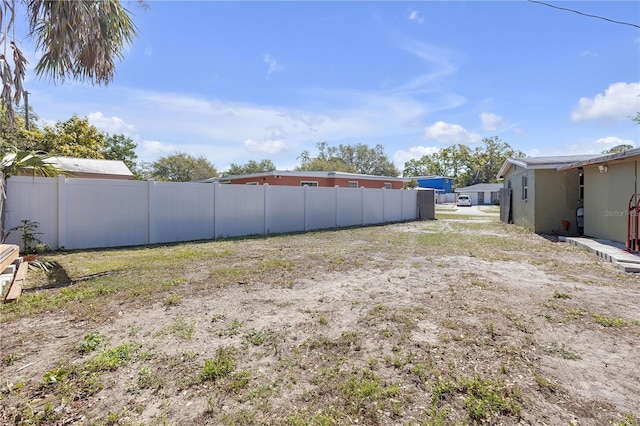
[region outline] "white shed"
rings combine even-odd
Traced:
[[[460,188],[457,188],[453,191],[458,195],[465,194],[471,197],[473,205],[491,205],[499,203],[499,192],[503,185],[500,183],[482,183]]]

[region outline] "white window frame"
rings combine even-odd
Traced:
[[[390,182],[384,182],[383,187],[385,189],[392,189],[392,183]]]
[[[359,182],[357,181],[348,181],[348,188],[358,188],[359,186]]]
[[[579,173],[579,188],[578,199],[579,201],[583,201],[584,199],[584,172],[582,169]]]
[[[528,199],[528,177],[529,176],[525,175],[523,176],[522,177],[522,200],[527,201]]]
[[[300,186],[302,187],[306,186],[311,187],[318,187],[318,181],[300,181]]]
[[[259,185],[259,183],[257,182],[246,182],[245,185]]]

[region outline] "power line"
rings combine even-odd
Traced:
[[[540,1],[536,0],[527,0],[527,1],[544,5],[553,8],[567,11],[575,13],[581,15],[585,16],[599,19],[618,24],[630,26],[640,29],[640,25],[635,24],[622,21],[613,20],[605,17],[585,13],[575,10],[567,8],[557,6]]]

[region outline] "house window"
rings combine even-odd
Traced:
[[[383,188],[388,189],[392,189],[392,184],[389,182],[385,182]]]
[[[528,178],[527,176],[523,176],[522,179],[522,200],[527,200],[528,198]]]
[[[580,201],[584,200],[584,173],[582,170],[579,174],[579,199]]]
[[[246,182],[246,185],[258,185],[258,182]]]
[[[318,187],[318,182],[316,181],[300,181],[300,186],[317,187]]]
[[[509,189],[513,188],[512,187],[511,179],[509,179],[507,183],[507,188]]]
[[[349,181],[348,183],[348,187],[351,188],[358,188],[358,181]]]

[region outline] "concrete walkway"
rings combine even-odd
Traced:
[[[613,263],[621,270],[625,272],[640,272],[640,256],[631,253],[627,251],[625,245],[620,243],[608,240],[579,237],[566,237],[566,242],[573,245],[586,249],[591,253],[595,254]]]

